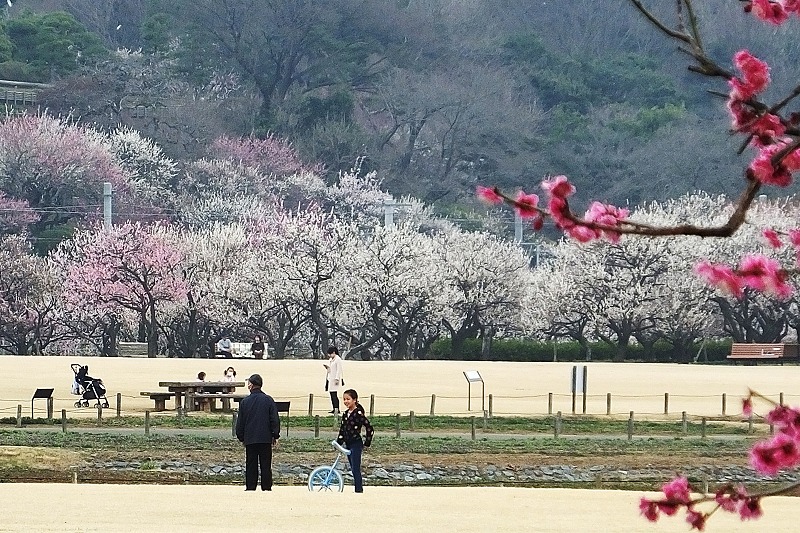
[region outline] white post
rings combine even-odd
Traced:
[[[515,230],[514,242],[517,244],[521,244],[523,240],[523,232],[522,219],[519,214],[515,212],[514,226]],[[537,265],[538,267],[538,260]]]
[[[394,214],[396,201],[392,198],[384,199],[383,208],[384,206],[384,224],[386,228],[393,228],[394,224]]]
[[[110,230],[112,226],[112,184],[109,182],[104,182],[103,187],[103,226],[105,230]]]

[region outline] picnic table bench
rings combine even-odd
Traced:
[[[194,393],[187,393],[187,405],[191,403],[191,400],[195,400],[199,402],[203,410],[216,411],[216,400],[219,399],[222,401],[222,405],[221,409],[224,411],[231,411],[231,401],[240,402],[247,394],[234,393],[224,392],[226,393],[206,392],[196,392]]]
[[[174,392],[162,392],[140,392],[140,395],[149,397],[150,399],[154,400],[155,404],[154,410],[157,412],[166,411],[166,400],[175,396]]]
[[[779,343],[732,343],[731,352],[726,358],[735,362],[743,361],[747,364],[755,365],[760,361],[768,361],[772,360],[780,362],[782,364],[787,360],[797,360],[800,356],[800,346],[797,344]]]
[[[188,399],[190,395],[196,395],[209,389],[214,390],[212,394],[218,397],[222,394],[234,394],[236,387],[245,387],[245,382],[203,381],[163,381],[159,383],[159,387],[166,388],[170,393],[174,393],[175,397],[175,406],[176,410],[182,408],[184,395]],[[185,406],[188,411],[194,410],[194,401],[187,401]]]

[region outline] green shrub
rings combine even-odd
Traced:
[[[547,362],[552,361],[575,362],[588,360],[582,349],[577,341],[548,342],[522,339],[497,339],[492,342],[490,352],[486,360],[493,361],[532,362]],[[452,354],[452,343],[448,337],[434,342],[427,357],[434,360],[452,360],[475,361],[481,360],[482,339],[468,339],[458,354]],[[658,341],[648,353],[642,345],[632,344],[627,347],[626,361],[653,362],[687,362],[686,358],[682,358],[672,345],[664,341]],[[690,349],[690,361],[699,355],[698,362],[724,362],[730,352],[731,340],[722,341],[707,341],[700,352],[701,347],[698,343]],[[612,361],[617,353],[617,347],[603,342],[589,343],[591,361]]]

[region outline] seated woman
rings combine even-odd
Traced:
[[[225,371],[223,377],[220,381],[227,382],[232,382],[236,381],[236,373],[235,369],[231,366],[229,366]]]
[[[265,348],[264,344],[260,335],[256,335],[253,342],[251,346],[251,352],[255,359],[263,359],[265,352]]]

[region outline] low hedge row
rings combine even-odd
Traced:
[[[452,344],[449,339],[442,339],[432,345],[428,357],[437,360],[476,360],[530,362],[571,361],[587,361],[587,356],[582,353],[580,344],[576,342],[544,342],[528,340],[507,339],[493,340],[488,358],[481,357],[482,343],[481,339],[471,339],[465,342],[459,353],[452,353]],[[625,361],[668,362],[692,362],[700,350],[700,345],[693,346],[688,354],[680,354],[667,342],[657,342],[651,351],[645,352],[643,345],[629,345]],[[699,358],[700,362],[716,363],[725,361],[731,347],[731,341],[706,341]],[[617,353],[617,347],[601,342],[590,343],[591,360],[602,361],[612,361]]]

